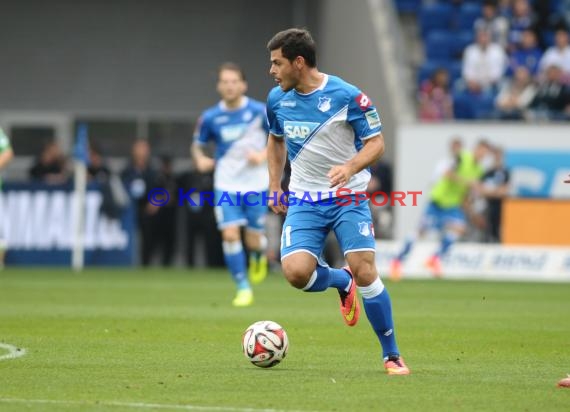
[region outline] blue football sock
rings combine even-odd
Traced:
[[[397,257],[398,260],[403,261],[407,256],[412,249],[414,245],[416,239],[412,237],[408,237],[405,242],[404,246],[400,252]]]
[[[358,288],[363,298],[363,304],[365,311],[370,323],[380,342],[383,352],[383,358],[386,359],[390,356],[399,356],[399,352],[396,341],[392,314],[391,301],[388,293],[379,277],[373,283],[368,286]]]
[[[242,243],[240,241],[228,242],[224,241],[222,244],[226,264],[231,274],[233,279],[237,286],[238,290],[246,289],[250,289],[249,282],[247,276],[246,255],[243,249]]]
[[[324,266],[319,263],[316,268],[307,284],[303,289],[305,292],[318,292],[323,291],[330,287],[334,287],[341,291],[348,291],[350,285],[351,279],[350,275],[343,269],[332,268],[328,266]]]
[[[452,245],[457,241],[458,237],[459,236],[455,233],[451,232],[447,232],[442,239],[440,245],[440,247],[436,254],[440,258],[444,256]]]

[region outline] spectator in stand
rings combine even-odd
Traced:
[[[565,11],[570,12],[570,1],[566,0],[534,0],[532,3],[537,19],[537,33],[542,34],[546,32],[563,28],[569,28],[565,20]],[[548,46],[548,44],[544,44],[545,40],[543,36],[541,46]]]
[[[531,30],[526,30],[522,32],[521,39],[521,43],[517,49],[511,53],[509,60],[509,66],[506,73],[507,76],[512,76],[518,67],[526,67],[533,78],[538,74],[539,63],[542,57],[542,50],[539,48],[536,33]]]
[[[509,19],[511,18],[512,14],[511,0],[498,0],[498,7],[497,5],[498,14]]]
[[[440,68],[435,70],[430,79],[425,80],[420,87],[419,96],[419,116],[421,120],[428,121],[439,121],[448,120],[453,118],[453,101],[449,89],[449,75],[446,69]]]
[[[522,120],[526,110],[536,94],[536,86],[534,85],[528,69],[523,66],[521,66],[516,69],[514,77],[510,80],[505,80],[495,101],[495,105],[497,110],[497,115],[500,119],[515,120]]]
[[[490,32],[492,42],[497,43],[506,49],[508,40],[509,23],[507,18],[499,14],[497,2],[496,0],[484,0],[482,7],[482,17],[480,17],[475,21],[474,26],[475,31],[485,30]]]
[[[510,27],[509,32],[509,44],[508,48],[510,52],[514,50],[521,44],[523,31],[530,29],[536,31],[537,19],[532,10],[528,0],[514,0],[512,7],[512,15],[509,23]]]
[[[530,110],[527,117],[530,120],[570,120],[570,86],[563,84],[563,73],[562,68],[554,64],[546,67],[546,76],[540,82],[535,96],[530,105]]]
[[[68,177],[66,170],[66,161],[60,148],[55,140],[49,140],[44,145],[41,152],[36,159],[33,165],[29,171],[30,179],[37,181],[41,181],[50,184],[61,184],[66,182]]]
[[[468,46],[464,53],[462,71],[462,75],[468,89],[471,93],[478,94],[483,92],[495,90],[505,71],[507,63],[507,57],[504,50],[500,45],[491,42],[491,34],[485,30],[481,30],[476,33],[476,42]]]
[[[539,64],[540,73],[543,74],[548,67],[555,65],[562,69],[563,81],[568,82],[570,79],[570,53],[569,36],[567,31],[562,29],[555,32],[555,45],[547,49],[542,58]]]

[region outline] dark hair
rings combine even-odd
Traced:
[[[292,28],[277,33],[267,44],[267,48],[270,52],[281,48],[282,55],[291,62],[297,57],[302,56],[309,67],[316,67],[316,45],[309,31],[304,29]]]
[[[237,72],[240,76],[243,81],[246,81],[245,74],[241,67],[237,64],[232,62],[225,62],[220,65],[218,69],[218,79],[219,79],[221,72],[226,70],[231,71]]]
[[[476,146],[480,146],[486,148],[486,149],[490,149],[493,147],[489,140],[486,137],[482,136],[480,137],[479,137],[476,143]]]

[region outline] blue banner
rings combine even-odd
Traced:
[[[506,166],[511,170],[511,195],[519,197],[542,198],[570,198],[570,185],[564,182],[570,174],[570,151],[522,150],[507,150],[505,154],[505,160]]]
[[[0,230],[7,242],[6,265],[55,265],[66,266],[70,264],[73,244],[73,200],[74,196],[72,184],[58,185],[48,185],[40,183],[6,183],[0,196]],[[88,185],[86,196],[85,225],[85,265],[103,265],[110,266],[133,265],[135,261],[135,207],[131,204],[122,211],[119,218],[112,218],[105,215],[103,205],[105,200],[100,186],[94,183]]]

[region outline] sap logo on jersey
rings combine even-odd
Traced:
[[[246,128],[247,124],[243,123],[238,124],[223,126],[220,129],[220,134],[222,138],[223,142],[230,142],[239,139],[243,135]]]
[[[284,130],[285,134],[288,139],[300,139],[305,140],[319,125],[319,123],[311,122],[284,121]]]

